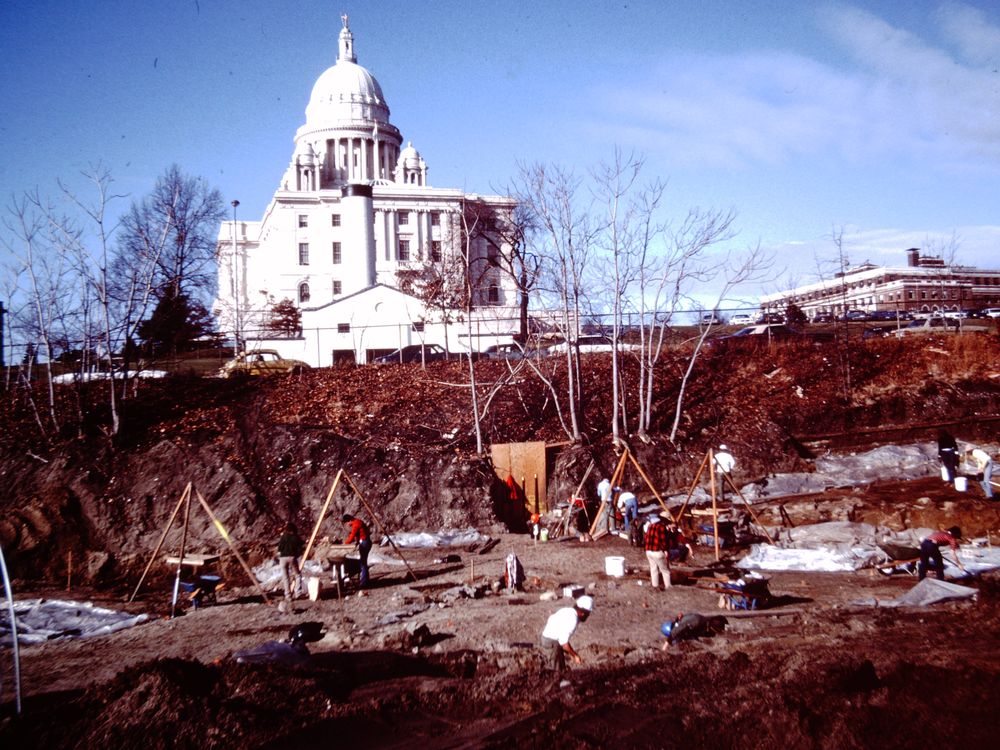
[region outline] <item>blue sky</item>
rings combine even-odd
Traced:
[[[1000,266],[1000,4],[983,2],[586,2],[317,2],[177,0],[168,2],[6,0],[0,7],[0,85],[7,103],[0,121],[0,195],[36,188],[54,196],[57,178],[80,188],[79,172],[99,160],[111,169],[119,192],[140,197],[171,162],[219,187],[226,199],[239,198],[241,219],[260,218],[292,154],[292,141],[316,78],[335,61],[341,12],[349,13],[359,63],[376,74],[390,106],[392,121],[426,158],[431,185],[501,192],[523,163],[554,162],[584,172],[619,146],[646,156],[646,175],[666,178],[670,208],[680,216],[693,206],[737,211],[738,245],[763,244],[789,269],[763,291],[815,279],[816,258],[833,258],[832,229],[842,227],[849,261],[903,264],[906,247],[956,248],[960,263]]]

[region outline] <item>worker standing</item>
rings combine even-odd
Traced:
[[[940,429],[938,433],[938,451],[940,460],[945,471],[945,481],[949,483],[953,483],[957,474],[958,464],[958,447],[957,442],[953,435],[948,431],[944,429]]]
[[[540,643],[541,649],[549,654],[552,668],[561,673],[566,670],[565,657],[567,653],[575,663],[580,664],[583,660],[570,643],[572,637],[579,624],[586,621],[593,609],[594,602],[592,596],[584,595],[576,599],[572,607],[561,608],[549,617],[541,635]]]
[[[977,479],[980,483],[986,499],[993,499],[992,480],[993,461],[991,455],[981,448],[977,447],[969,449],[969,453],[976,465],[977,471]]]
[[[957,540],[963,536],[959,527],[954,526],[949,529],[932,532],[921,541],[920,552],[920,561],[918,565],[918,576],[920,581],[926,577],[928,567],[933,567],[939,580],[944,580],[944,564],[940,549],[940,545],[948,544],[954,553],[956,563],[965,572],[964,566],[959,558]]]
[[[291,602],[298,590],[301,573],[298,564],[298,557],[303,553],[303,544],[293,523],[289,522],[285,524],[277,545],[279,568],[281,572],[286,606],[290,606]]]
[[[655,589],[659,590],[659,580],[662,572],[664,580],[664,589],[672,587],[669,561],[668,557],[669,543],[666,525],[662,521],[661,514],[652,516],[646,530],[644,540],[645,553],[649,564],[651,585]]]
[[[345,513],[342,517],[343,522],[350,525],[350,532],[344,543],[349,544],[357,541],[359,550],[360,568],[359,587],[363,589],[367,587],[369,579],[368,557],[372,546],[369,529],[362,521],[349,514]]]
[[[720,444],[718,451],[714,454],[715,466],[716,470],[720,475],[720,500],[724,500],[725,494],[725,488],[727,480],[731,482],[730,476],[736,464],[735,458],[729,452],[726,444]]]
[[[612,505],[612,486],[610,480],[605,477],[598,483],[597,488],[599,499],[599,513],[607,514],[598,519],[598,524],[596,528],[600,528],[606,517],[607,531],[610,533],[613,529],[614,509]]]

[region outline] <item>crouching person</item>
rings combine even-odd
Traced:
[[[582,659],[572,646],[570,641],[579,624],[586,621],[593,609],[593,598],[585,595],[575,600],[574,606],[562,608],[550,616],[541,635],[540,645],[543,651],[549,655],[551,667],[561,674],[566,668],[565,658],[567,653],[576,664],[582,663]]]

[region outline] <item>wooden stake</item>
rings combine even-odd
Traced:
[[[68,552],[67,567],[67,591],[71,590],[72,572],[72,551],[71,548]]]
[[[718,514],[716,492],[716,484],[714,466],[715,466],[713,450],[710,448],[708,454],[710,477],[712,507],[713,527],[715,557],[716,561],[720,561],[720,550],[718,520]]]

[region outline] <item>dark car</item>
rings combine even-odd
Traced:
[[[448,353],[439,344],[415,344],[403,347],[385,355],[373,359],[373,364],[414,363],[440,361],[448,359]]]
[[[826,312],[822,312],[816,314],[811,320],[812,323],[817,324],[826,323],[830,323],[834,322],[834,314]]]
[[[847,312],[839,316],[837,320],[844,321],[857,321],[861,322],[869,320],[869,314],[862,310],[848,310]]]
[[[771,325],[761,324],[744,328],[730,335],[722,336],[709,340],[705,345],[709,351],[721,351],[728,348],[736,347],[764,345],[777,340],[786,340],[801,337],[800,333],[782,324]]]
[[[895,321],[898,319],[906,319],[903,315],[894,310],[878,310],[871,312],[868,316],[868,320],[873,321]]]

